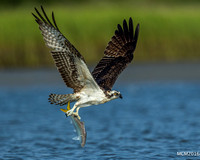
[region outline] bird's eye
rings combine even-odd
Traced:
[[[118,93],[114,93],[114,96],[118,95],[116,94]]]

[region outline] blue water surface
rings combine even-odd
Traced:
[[[65,117],[64,113],[60,111],[60,107],[48,103],[48,95],[51,93],[69,93],[73,91],[63,85],[53,86],[48,84],[44,85],[6,86],[1,86],[0,91],[0,159],[5,160],[46,160],[52,159],[56,160],[71,159],[87,159],[89,160],[100,159],[175,159],[200,158],[195,156],[191,157],[177,155],[177,152],[187,151],[200,152],[200,83],[196,82],[184,82],[178,81],[168,82],[149,82],[128,83],[118,83],[114,88],[121,91],[123,99],[114,100],[105,104],[80,109],[80,116],[85,123],[87,134],[87,141],[85,147],[81,148],[79,142],[72,139],[76,134],[69,118]]]

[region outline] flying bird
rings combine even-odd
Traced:
[[[80,120],[80,117],[78,113],[80,108],[89,106],[94,105],[102,104],[107,102],[118,98],[122,98],[122,94],[118,91],[112,90],[112,88],[119,75],[127,66],[133,59],[134,56],[133,53],[136,47],[139,31],[139,24],[136,25],[135,33],[133,25],[132,18],[129,18],[129,21],[123,20],[123,25],[118,24],[114,35],[111,39],[106,48],[103,57],[94,69],[92,73],[89,70],[83,57],[79,52],[60,31],[56,23],[54,13],[52,12],[52,23],[49,19],[42,6],[41,7],[42,14],[35,8],[37,15],[32,13],[35,18],[36,22],[39,24],[39,28],[41,31],[45,42],[48,47],[51,48],[51,53],[54,60],[55,64],[63,79],[66,85],[74,90],[74,93],[70,94],[49,94],[49,100],[51,104],[61,105],[59,106],[65,105],[69,102],[75,102],[74,107],[65,113],[69,116],[76,115]]]

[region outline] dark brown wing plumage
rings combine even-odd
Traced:
[[[123,28],[118,23],[118,28],[115,32],[115,34],[112,38],[111,40],[108,44],[104,52],[104,56],[97,65],[92,73],[93,76],[100,87],[106,90],[111,90],[112,86],[113,86],[119,74],[126,68],[127,64],[131,62],[133,58],[133,53],[136,47],[139,31],[139,24],[138,24],[134,33],[132,18],[130,18],[129,21],[129,26],[126,21],[125,19],[123,22]]]
[[[75,92],[77,92],[81,90],[86,84],[88,80],[88,78],[90,82],[94,81],[85,63],[84,59],[81,55],[76,49],[62,34],[57,26],[53,12],[52,11],[52,15],[53,25],[47,16],[42,6],[41,7],[41,11],[42,9],[43,16],[41,15],[39,11],[35,8],[36,11],[38,16],[32,13],[35,18],[37,23],[39,24],[39,28],[42,32],[42,34],[47,46],[51,48],[52,50],[51,52],[56,65],[63,79],[67,86],[73,88]]]

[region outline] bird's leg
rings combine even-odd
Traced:
[[[67,116],[73,115],[77,116],[79,120],[81,119],[78,113],[78,112],[80,108],[81,107],[77,107],[77,105],[74,105],[72,109],[70,109],[70,102],[68,102],[67,109],[68,110],[60,109],[67,114]],[[73,111],[76,109],[76,112]]]
[[[66,112],[67,116],[69,116],[73,114],[75,113],[73,113],[77,106],[76,104],[75,104],[72,109],[71,109]]]
[[[80,108],[81,107],[77,107],[75,114],[74,112],[73,114],[79,118],[80,121],[81,118],[78,113]]]

